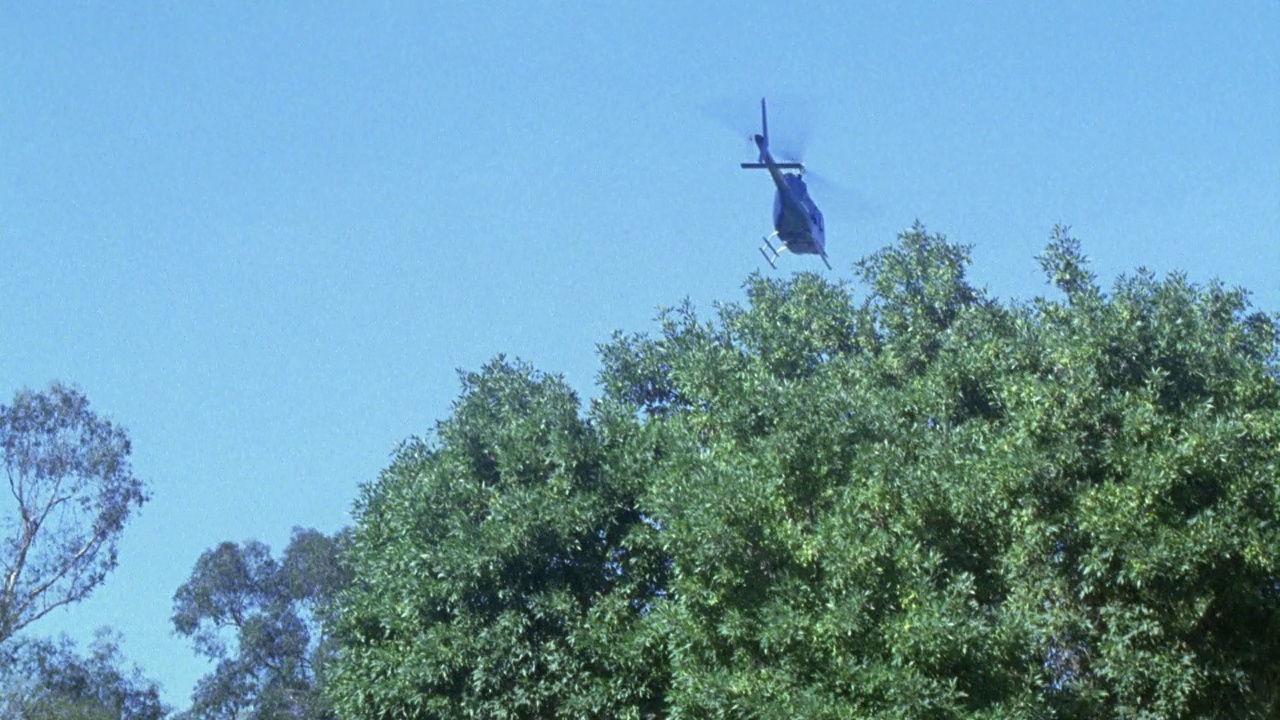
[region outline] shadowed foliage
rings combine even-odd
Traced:
[[[281,560],[274,559],[267,545],[252,540],[241,544],[225,542],[201,555],[190,577],[175,593],[173,623],[178,633],[190,637],[198,653],[217,663],[214,671],[199,681],[193,695],[193,704],[183,717],[222,720],[321,720],[334,716],[321,692],[334,653],[329,606],[335,594],[349,583],[349,573],[340,556],[346,533],[331,537],[314,530],[296,528]]]
[[[159,689],[155,682],[145,678],[137,668],[126,667],[119,651],[119,639],[107,630],[99,630],[86,656],[81,656],[66,637],[59,641],[28,639],[19,639],[11,650],[0,654],[0,720],[50,719],[55,720],[162,720],[167,712],[159,697]]]

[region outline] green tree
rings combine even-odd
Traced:
[[[3,576],[0,587],[0,643],[56,608],[84,599],[117,564],[117,542],[132,512],[148,500],[143,484],[133,476],[128,460],[131,448],[126,432],[91,412],[87,398],[75,389],[55,382],[44,392],[18,391],[11,406],[0,406],[0,442],[12,503],[0,512],[0,532],[5,533],[0,549]]]
[[[330,631],[329,607],[336,593],[349,582],[349,574],[340,554],[347,535],[327,536],[315,530],[296,528],[282,558],[277,562],[266,545],[252,540],[243,544],[225,542],[201,555],[190,577],[176,592],[172,622],[179,633],[191,638],[197,652],[217,663],[214,672],[199,681],[186,717],[234,720],[283,720],[289,718],[323,719],[334,716],[321,692],[335,649]]]
[[[330,693],[343,717],[635,717],[661,709],[667,681],[662,641],[640,622],[666,583],[667,567],[651,545],[655,531],[641,516],[636,503],[651,452],[633,417],[614,406],[595,405],[589,419],[580,418],[578,399],[562,380],[498,358],[479,372],[463,376],[463,391],[451,419],[438,425],[433,441],[413,440],[403,445],[391,467],[362,496],[354,544],[355,584],[341,602],[340,629],[345,651]]]
[[[0,720],[25,720],[37,718],[52,720],[160,720],[167,715],[167,708],[161,703],[157,684],[143,676],[139,669],[126,667],[120,654],[118,638],[104,628],[98,632],[86,656],[81,656],[68,638],[56,642],[48,640],[22,640],[6,653],[4,668],[0,673]]]
[[[1094,718],[1262,717],[1280,711],[1280,492],[1280,377],[1276,320],[1252,310],[1244,291],[1137,271],[1103,292],[1067,230],[1057,227],[1039,263],[1064,297],[1001,303],[967,281],[970,250],[917,227],[858,264],[860,290],[804,272],[784,281],[751,276],[745,306],[726,304],[705,322],[688,305],[663,314],[658,335],[619,335],[601,350],[603,396],[582,419],[567,388],[526,368],[497,363],[473,377],[433,443],[412,442],[359,502],[353,556],[357,581],[341,606],[342,650],[334,697],[349,717],[534,717],[647,712],[669,717]],[[580,552],[591,538],[614,536],[631,565]],[[610,584],[587,593],[571,569],[599,579],[603,567]],[[630,697],[585,688],[655,689]],[[550,606],[544,598],[567,596],[576,602]]]

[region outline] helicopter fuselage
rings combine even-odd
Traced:
[[[765,99],[761,99],[761,133],[753,136],[759,151],[758,162],[741,164],[742,169],[767,169],[776,187],[773,215],[774,235],[765,238],[760,251],[770,265],[776,267],[775,261],[784,249],[797,254],[818,254],[825,265],[831,269],[825,250],[825,224],[822,214],[809,194],[805,183],[801,176],[805,168],[801,162],[776,162],[769,149],[767,113]],[[774,247],[769,241],[773,237],[779,238],[783,246],[781,250]]]
[[[825,257],[825,225],[823,216],[808,192],[807,186],[799,173],[785,172],[773,158],[761,136],[756,136],[757,143],[760,147],[762,162],[766,167],[776,187],[773,215],[773,225],[777,236],[792,254],[816,254]]]

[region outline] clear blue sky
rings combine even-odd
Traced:
[[[973,277],[1003,298],[1047,292],[1033,260],[1055,222],[1071,224],[1104,281],[1140,265],[1246,286],[1263,309],[1280,310],[1280,5],[1275,2],[1027,3],[807,3],[554,3],[6,3],[0,11],[0,396],[56,378],[79,384],[96,407],[132,433],[135,469],[155,495],[126,531],[119,568],[89,601],[32,626],[38,635],[67,631],[83,640],[104,623],[124,633],[124,652],[163,684],[166,700],[182,707],[205,666],[170,628],[171,597],[201,552],[224,540],[261,539],[281,550],[293,525],[333,531],[345,524],[359,484],[375,478],[398,442],[446,415],[458,389],[455,368],[474,369],[499,351],[524,358],[593,395],[597,345],[615,329],[648,330],[658,305],[740,299],[742,279],[765,266],[755,248],[768,228],[772,191],[766,176],[736,168],[753,155],[744,139],[707,118],[704,108],[741,107],[742,129],[754,126],[760,94],[804,99],[813,133],[805,160],[846,189],[815,194],[828,218],[828,248],[837,276],[915,221],[975,247]],[[823,269],[817,258],[784,256],[777,274]]]

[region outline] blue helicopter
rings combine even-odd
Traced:
[[[784,249],[796,254],[818,254],[827,268],[831,269],[825,250],[825,229],[823,216],[808,192],[807,186],[801,176],[806,167],[800,162],[776,162],[769,149],[766,102],[762,97],[761,104],[762,133],[752,136],[759,150],[759,161],[754,163],[740,163],[743,169],[767,169],[777,189],[773,211],[774,233],[764,239],[764,244],[760,251],[770,266],[776,269],[776,260]],[[769,241],[776,237],[782,246],[779,250]]]

